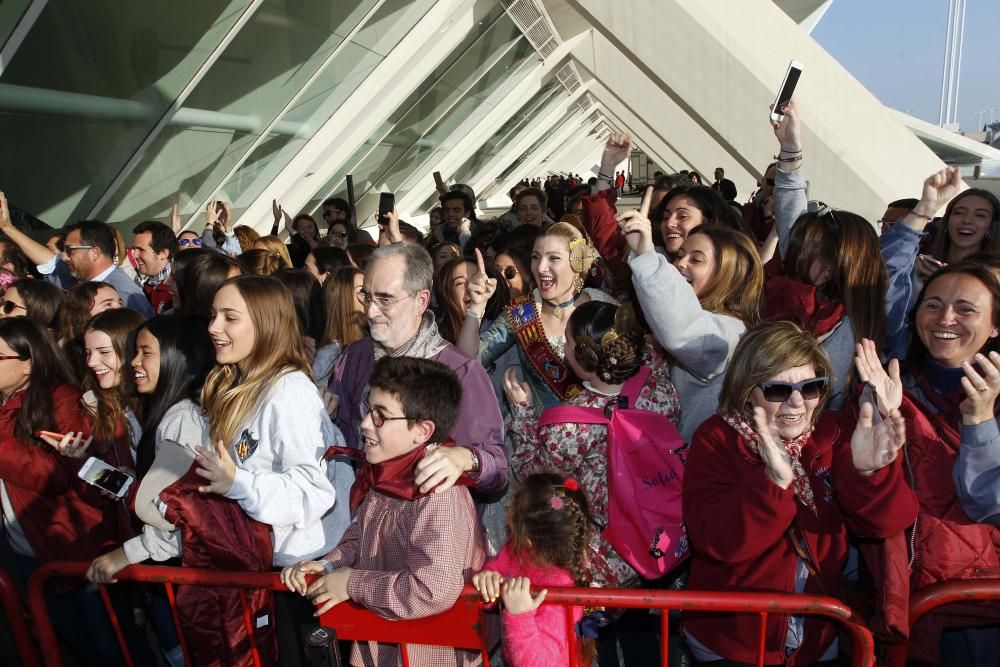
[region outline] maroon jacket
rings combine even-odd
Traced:
[[[272,546],[269,527],[248,517],[236,502],[215,494],[202,494],[197,489],[203,482],[193,464],[186,474],[158,494],[167,507],[164,517],[181,531],[182,549],[181,559],[184,567],[263,572],[272,570]],[[179,588],[176,596],[178,613],[193,665],[197,667],[252,667],[254,663],[238,589],[185,586]],[[256,628],[255,639],[263,665],[275,665],[277,652],[271,591],[250,589],[247,593],[251,616]]]
[[[808,577],[805,594],[838,596],[848,549],[847,530],[868,538],[885,538],[902,532],[916,517],[917,501],[905,480],[900,460],[865,478],[854,469],[849,445],[854,421],[840,422],[840,416],[830,411],[820,417],[814,434],[804,448],[801,459],[815,497],[818,516],[795,499],[792,487],[782,490],[765,475],[761,459],[750,450],[739,435],[717,415],[705,421],[695,432],[686,466],[683,488],[683,511],[692,548],[692,562],[688,586],[692,590],[763,591],[794,592],[795,574],[799,558],[787,530],[795,522],[820,577]],[[760,619],[756,614],[685,614],[685,628],[693,637],[715,653],[734,661],[755,663]],[[838,633],[835,624],[817,617],[806,617],[803,642],[789,658],[783,650],[790,616],[771,613],[767,621],[765,663],[801,665],[816,662]]]
[[[14,422],[26,393],[22,390],[13,396],[0,409],[0,476],[4,481],[17,520],[36,556],[42,562],[58,560],[90,560],[121,545],[122,539],[116,504],[78,478],[77,473],[85,460],[63,458],[41,441],[25,442],[14,436]],[[53,391],[53,418],[50,429],[63,433],[90,430],[82,410],[79,390],[61,383]]]
[[[163,281],[156,285],[148,284],[143,284],[143,291],[145,295],[150,302],[152,309],[155,315],[160,315],[170,310],[173,306],[172,295],[166,281]]]

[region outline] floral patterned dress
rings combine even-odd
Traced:
[[[535,472],[548,471],[575,478],[587,495],[590,512],[595,524],[591,532],[589,558],[594,585],[605,587],[634,587],[641,583],[640,576],[613,548],[600,534],[608,520],[607,467],[607,430],[606,426],[569,423],[553,424],[539,428],[532,405],[513,405],[512,420],[508,433],[515,445],[511,464],[517,479]],[[677,426],[680,419],[679,399],[675,388],[669,378],[669,368],[662,356],[654,353],[643,362],[652,371],[636,402],[635,408],[663,414]],[[617,397],[598,392],[585,383],[585,390],[567,401],[564,405],[603,408]]]

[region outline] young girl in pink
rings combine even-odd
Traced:
[[[472,582],[487,603],[502,600],[503,646],[505,658],[512,667],[548,667],[552,665],[591,665],[596,657],[596,647],[593,640],[579,638],[577,655],[570,657],[564,607],[555,605],[541,606],[548,591],[544,589],[532,598],[530,586],[587,586],[589,582],[587,561],[588,535],[591,523],[586,498],[575,480],[550,473],[537,473],[529,476],[520,485],[508,510],[508,541],[495,558],[486,563],[482,572],[474,575]],[[583,617],[582,608],[573,607],[574,625]]]

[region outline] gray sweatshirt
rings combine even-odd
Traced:
[[[953,468],[953,478],[958,496],[965,512],[972,520],[1000,526],[1000,432],[995,418],[976,425],[962,425],[961,441],[957,463]]]
[[[774,192],[774,214],[779,243],[779,251],[783,259],[787,249],[792,228],[798,217],[807,212],[806,179],[802,168],[787,172],[777,168]],[[849,318],[845,315],[841,323],[821,340],[822,346],[829,357],[833,367],[834,375],[829,408],[836,410],[841,407],[845,399],[845,385],[853,367],[855,352],[855,334]]]
[[[665,257],[656,252],[649,252],[642,255],[630,254],[628,263],[633,273],[632,278],[642,310],[658,342],[678,363],[671,371],[671,378],[678,392],[681,408],[680,433],[689,444],[694,432],[701,423],[716,412],[725,371],[736,345],[747,328],[742,321],[729,315],[714,313],[703,309],[692,287]]]

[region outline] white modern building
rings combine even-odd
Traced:
[[[807,63],[797,94],[804,121],[811,196],[876,219],[888,200],[918,194],[920,181],[946,159],[972,167],[1000,158],[1000,152],[888,110],[809,36],[832,0],[499,0],[194,0],[127,2],[111,0],[9,0],[0,4],[0,184],[12,205],[53,227],[89,217],[127,226],[149,219],[167,220],[176,201],[187,225],[199,226],[207,203],[217,198],[232,202],[238,223],[269,229],[272,199],[290,211],[316,212],[324,198],[346,195],[345,176],[353,175],[359,223],[371,224],[380,191],[393,191],[402,217],[416,220],[436,203],[432,173],[439,170],[448,183],[469,183],[482,199],[501,202],[508,187],[521,178],[570,171],[586,174],[596,163],[609,130],[629,131],[656,162],[669,170],[693,169],[708,177],[720,165],[745,199],[776,150],[766,111],[790,59]]]

